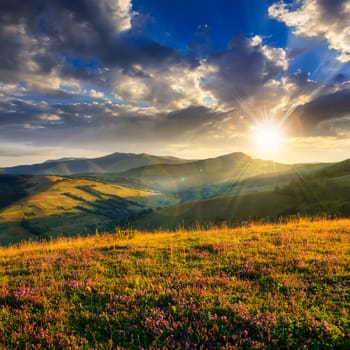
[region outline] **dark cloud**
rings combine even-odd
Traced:
[[[350,77],[347,75],[343,73],[339,73],[337,74],[333,77],[332,82],[337,83],[342,83],[346,82],[350,80]]]
[[[96,67],[121,67],[127,70],[135,64],[139,64],[145,67],[168,65],[174,63],[185,61],[191,66],[197,66],[197,61],[192,57],[182,57],[172,48],[163,46],[149,38],[139,30],[133,30],[131,26],[132,18],[132,13],[130,0],[121,0],[117,1],[107,0],[96,1],[92,0],[76,0],[72,1],[60,0],[28,0],[24,2],[19,0],[3,0],[1,4],[0,21],[0,67],[3,71],[3,81],[26,80],[25,73],[48,74],[58,70],[60,75],[90,80],[96,78]],[[73,63],[68,58],[84,58],[94,63],[91,67]]]
[[[345,89],[329,94],[320,96],[316,98],[310,102],[304,105],[298,107],[295,112],[295,115],[299,117],[303,122],[305,127],[311,131],[315,128],[322,122],[326,121],[337,120],[345,117],[350,116],[350,89]]]
[[[84,144],[95,143],[103,146],[109,143],[137,141],[146,143],[159,142],[175,142],[192,139],[196,137],[206,138],[209,133],[223,133],[219,129],[224,125],[237,125],[239,119],[232,117],[235,113],[229,112],[224,113],[217,110],[201,106],[193,106],[170,113],[161,113],[151,114],[146,112],[129,110],[127,106],[113,105],[106,103],[97,104],[87,103],[63,105],[59,104],[46,106],[45,110],[24,101],[16,100],[7,103],[8,112],[1,112],[0,125],[0,130],[7,130],[3,134],[2,140],[9,142],[17,140],[24,142],[31,142],[35,145],[59,146],[63,144]]]
[[[101,150],[110,145],[136,143],[149,145],[158,142],[165,144],[173,143],[192,144],[193,140],[199,140],[198,145],[208,145],[218,138],[228,145],[231,137],[251,133],[248,128],[267,115],[277,120],[283,114],[302,121],[307,135],[323,134],[332,123],[332,134],[339,134],[348,127],[350,92],[347,74],[340,73],[327,82],[314,82],[308,74],[300,70],[292,74],[288,70],[288,59],[304,53],[303,49],[291,51],[270,47],[258,36],[247,38],[242,36],[234,37],[225,50],[209,53],[206,59],[201,56],[210,50],[209,27],[198,30],[197,42],[187,49],[199,57],[185,55],[172,48],[159,44],[142,31],[146,15],[132,13],[131,0],[2,0],[0,15],[0,126],[1,142],[29,144],[40,147],[56,147],[80,145]],[[297,7],[274,6],[271,11],[274,17],[289,23],[301,32],[321,27],[326,22],[324,11],[330,11],[330,18],[343,8],[344,1],[306,0]],[[288,15],[295,11],[300,18],[314,5],[316,10],[312,28],[306,23],[299,28]],[[336,46],[335,34],[345,34],[346,25],[336,25],[326,38],[346,59],[347,51]],[[346,23],[341,13],[341,23]],[[341,36],[341,41],[346,43],[345,37]]]
[[[286,69],[285,52],[281,49],[273,49],[263,46],[259,38],[255,41],[241,36],[232,39],[227,50],[209,55],[207,64],[214,67],[214,72],[210,73],[204,78],[203,87],[211,91],[215,97],[224,102],[230,102],[251,96],[258,90],[262,88],[266,82],[282,73]]]
[[[312,85],[316,83],[310,80],[310,74],[300,70],[298,70],[298,71],[288,76],[288,81],[296,86],[300,89],[302,89],[308,87],[310,84],[311,83]]]
[[[285,84],[288,88],[287,89],[288,97],[291,102],[297,100],[300,96],[304,96],[313,98],[313,96],[317,96],[321,94],[328,89],[332,88],[332,84],[330,85],[325,85],[319,82],[314,81],[310,78],[310,74],[300,70],[290,75],[285,78]]]
[[[342,13],[347,2],[347,0],[318,0],[319,7],[322,12],[324,16],[330,18],[330,22],[333,19],[337,18]],[[331,17],[333,18],[331,20],[330,16]]]
[[[165,115],[160,115],[159,118],[160,123],[156,127],[164,134],[175,132],[175,134],[185,133],[196,134],[206,133],[210,131],[215,131],[217,127],[229,113],[228,111],[224,113],[217,110],[202,106],[192,106],[187,108],[175,111]]]

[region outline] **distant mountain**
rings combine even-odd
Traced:
[[[149,184],[154,190],[167,191],[182,191],[190,188],[208,186],[206,185],[233,184],[237,184],[242,182],[249,178],[265,175],[269,176],[286,174],[291,171],[293,172],[304,171],[308,168],[313,168],[319,165],[291,165],[283,164],[267,160],[255,159],[243,153],[238,152],[225,155],[219,157],[185,163],[161,165],[157,164],[132,169],[118,174],[120,177],[141,179]]]
[[[71,158],[55,160],[50,160],[40,164],[18,166],[0,169],[0,173],[4,174],[39,175],[72,175],[82,173],[116,173],[126,171],[135,168],[149,165],[160,164],[172,164],[185,163],[190,161],[174,157],[164,157],[147,154],[119,153],[115,153],[102,157],[90,159],[78,158]]]
[[[75,160],[87,160],[87,158],[83,158],[69,157],[63,157],[65,158],[55,159],[47,160],[43,163],[54,163],[70,161]]]

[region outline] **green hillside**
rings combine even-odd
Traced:
[[[0,174],[0,209],[1,209],[14,203],[31,195],[45,191],[52,185],[56,177],[41,176],[31,175],[4,175]]]
[[[54,236],[62,234],[68,235],[83,234],[95,232],[96,228],[103,230],[112,228],[118,223],[126,222],[130,216],[156,206],[163,205],[164,198],[154,192],[136,189],[84,179],[70,178],[65,178],[57,176],[24,176],[18,177],[0,176],[0,188],[5,189],[16,184],[20,184],[14,196],[10,191],[8,196],[2,191],[3,206],[0,210],[0,240],[1,244],[32,238]]]
[[[195,201],[160,209],[141,218],[133,223],[136,227],[154,230],[152,229],[166,228],[175,229],[179,227],[192,227],[206,225],[226,223],[230,225],[236,225],[243,221],[261,218],[271,218],[278,217],[287,212],[290,208],[294,208],[297,203],[287,195],[276,193],[272,191],[262,192],[235,196],[221,197],[217,197],[210,199]]]
[[[328,166],[328,164],[303,164],[287,165],[252,158],[242,153],[233,153],[226,156],[183,164],[171,165],[157,165],[138,168],[122,173],[89,174],[79,175],[95,180],[99,180],[124,186],[157,191],[177,199],[181,203],[217,197],[245,194],[272,190],[277,186],[283,186],[292,181],[316,172]]]
[[[249,174],[236,178],[210,183],[205,185],[182,189],[177,192],[181,202],[186,202],[217,197],[243,195],[251,193],[270,191],[277,187],[281,187],[286,185],[293,181],[315,173],[326,166],[325,164],[308,164],[306,165],[294,165],[286,170],[263,173],[261,175],[249,176]]]
[[[117,225],[132,225],[142,229],[175,228],[179,226],[191,227],[197,224],[226,223],[234,225],[246,220],[257,219],[274,219],[291,215],[315,215],[350,216],[350,172],[349,161],[330,164],[305,164],[287,165],[252,158],[242,153],[233,153],[225,156],[182,164],[165,164],[144,166],[120,173],[91,174],[77,175],[73,177],[25,175],[0,175],[0,243],[5,244],[29,238],[56,236],[61,234],[68,235],[85,234],[101,230],[111,230]],[[63,160],[61,162],[86,160]]]
[[[224,156],[192,162],[184,164],[162,165],[156,165],[141,167],[123,172],[118,175],[142,179],[152,185],[154,189],[158,189],[162,191],[177,191],[193,187],[195,187],[227,181],[233,181],[242,180],[253,176],[290,170],[292,166],[263,160],[254,159],[242,153],[233,153]]]
[[[0,194],[1,192],[0,201],[0,209],[1,209],[14,202],[23,198],[27,195],[27,190],[30,185],[27,178],[23,176],[0,175]]]
[[[349,175],[350,173],[350,159],[346,159],[348,160],[341,161],[328,166],[324,169],[318,173],[319,177],[338,177],[344,175]]]
[[[199,224],[216,224],[224,222],[234,225],[246,220],[257,219],[269,220],[292,215],[328,215],[340,217],[350,217],[350,171],[344,176],[344,167],[336,165],[327,166],[322,169],[309,174],[291,173],[286,177],[281,177],[285,180],[289,179],[288,183],[278,181],[279,177],[274,177],[275,183],[273,189],[271,183],[264,188],[263,183],[267,181],[265,177],[260,177],[249,179],[236,188],[237,192],[233,195],[219,196],[203,200],[197,200],[161,209],[149,214],[135,222],[135,226],[156,229],[160,227],[171,228],[182,226],[189,227]],[[247,193],[250,182],[253,190]],[[338,168],[340,176],[335,176]]]

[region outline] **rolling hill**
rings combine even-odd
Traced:
[[[158,193],[84,179],[62,177],[58,176],[32,176],[0,175],[1,206],[0,211],[0,242],[3,244],[31,238],[54,236],[62,234],[69,235],[92,233],[97,229],[104,230],[108,229],[112,230],[116,224],[125,223],[131,215],[147,210],[151,206],[163,205],[164,197],[160,198]],[[14,192],[9,191],[14,185],[16,189]]]
[[[293,165],[283,164],[267,160],[255,159],[243,153],[232,153],[223,156],[181,164],[168,164],[152,165],[131,169],[127,171],[115,174],[108,173],[104,174],[88,174],[87,177],[113,183],[163,192],[175,194],[181,202],[202,199],[219,196],[235,194],[242,194],[271,189],[278,185],[284,185],[297,178],[324,168],[328,164],[297,164]]]
[[[0,242],[3,244],[30,238],[91,233],[97,230],[111,230],[117,225],[132,225],[141,229],[174,228],[181,226],[192,226],[198,224],[219,224],[223,222],[234,225],[246,220],[265,218],[271,219],[296,214],[308,214],[313,215],[326,214],[350,217],[350,160],[328,164],[299,164],[291,165],[256,159],[242,153],[233,153],[219,157],[183,163],[178,159],[145,155],[115,154],[95,160],[79,159],[64,159],[24,168],[33,172],[36,167],[48,166],[51,171],[61,164],[68,172],[82,170],[77,165],[92,161],[106,171],[115,167],[119,169],[135,165],[141,161],[154,164],[133,168],[123,172],[77,174],[72,176],[50,175],[16,175],[4,174],[0,175]],[[167,160],[177,164],[156,164]]]
[[[149,183],[156,189],[170,191],[177,191],[188,188],[201,186],[226,181],[234,181],[244,179],[250,177],[267,173],[280,172],[289,170],[291,166],[270,161],[266,161],[252,158],[244,153],[232,153],[223,156],[191,162],[184,164],[153,165],[135,168],[118,174],[121,176],[140,178]]]
[[[292,215],[305,215],[318,216],[323,215],[345,217],[350,217],[350,161],[345,161],[323,167],[313,172],[308,172],[291,177],[286,176],[290,181],[286,184],[279,186],[277,181],[273,189],[263,190],[257,190],[250,193],[246,191],[232,195],[217,196],[212,198],[182,203],[155,211],[144,216],[135,222],[135,226],[149,229],[168,228],[172,229],[183,226],[190,227],[201,225],[226,223],[230,225],[235,225],[244,221],[259,219],[272,220]],[[265,177],[246,179],[246,184],[253,180],[264,181]]]
[[[173,157],[163,157],[146,154],[120,153],[115,153],[102,157],[90,159],[80,158],[65,158],[57,160],[52,160],[39,164],[18,166],[0,169],[0,173],[4,174],[39,175],[57,175],[66,176],[81,173],[97,173],[120,172],[139,167],[156,164],[171,164],[184,163],[190,161]]]

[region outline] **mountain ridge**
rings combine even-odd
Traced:
[[[173,228],[181,224],[189,225],[226,222],[233,224],[253,218],[270,218],[305,213],[310,215],[322,213],[350,216],[350,160],[334,163],[317,163],[288,165],[267,160],[255,159],[241,152],[235,152],[217,157],[199,160],[170,159],[170,163],[164,164],[170,158],[154,156],[147,154],[132,154],[114,153],[98,159],[97,163],[93,160],[73,160],[73,166],[82,161],[89,170],[104,167],[106,171],[116,166],[120,169],[130,167],[126,171],[118,173],[97,173],[69,175],[34,175],[0,174],[0,243],[17,241],[44,234],[54,235],[61,234],[94,233],[96,229],[113,229],[114,225],[135,225],[142,228],[159,226]],[[73,170],[80,171],[82,167],[72,167],[69,161],[53,163],[38,164],[47,169],[69,173]]]
[[[49,160],[42,163],[38,163],[29,165],[19,165],[11,167],[0,168],[0,174],[6,174],[29,175],[54,175],[67,176],[82,173],[94,173],[117,172],[125,171],[130,169],[153,164],[167,164],[184,163],[192,160],[183,159],[169,156],[158,156],[145,153],[123,153],[116,152],[101,157],[91,158],[63,158],[55,160]]]
[[[257,161],[272,162],[275,164],[287,166],[309,166],[319,164],[329,165],[333,162],[291,163],[293,164],[277,162],[267,159],[253,157],[243,152],[237,151],[213,157],[198,159],[188,159],[165,155],[161,156],[145,153],[115,152],[98,157],[89,158],[81,157],[66,157],[55,159],[49,159],[43,162],[30,164],[22,164],[9,167],[0,167],[0,174],[35,175],[55,175],[66,176],[84,173],[119,173],[128,171],[133,169],[155,165],[161,165],[184,164],[209,161],[232,160],[236,159]],[[346,158],[342,163],[348,160]]]

